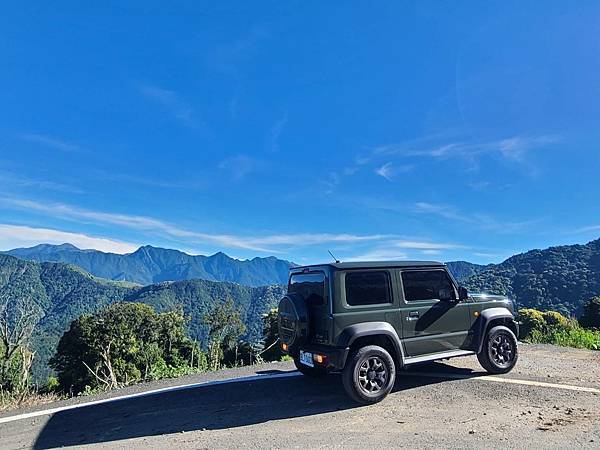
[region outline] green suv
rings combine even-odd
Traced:
[[[507,297],[468,294],[465,288],[458,285],[444,264],[436,262],[404,262],[335,263],[291,268],[287,295],[279,303],[278,326],[282,349],[292,356],[299,371],[306,375],[316,377],[332,372],[341,372],[344,386],[348,394],[356,401],[367,404],[379,402],[393,389],[397,370],[415,364],[461,356],[476,355],[486,371],[496,374],[509,372],[517,362],[518,354],[517,342],[518,326],[514,318],[515,306]]]

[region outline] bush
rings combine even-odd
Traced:
[[[578,326],[576,321],[568,318],[555,311],[547,311],[543,312],[533,309],[520,309],[518,315],[518,319],[521,323],[520,328],[520,337],[525,340],[534,335],[547,334],[554,331],[569,330]]]
[[[520,337],[524,339],[530,336],[535,332],[543,333],[546,327],[546,321],[542,312],[534,309],[521,309],[518,313],[518,319],[520,322]]]
[[[600,349],[600,332],[596,332],[582,328],[575,319],[570,319],[555,311],[549,311],[543,312],[532,309],[521,309],[518,317],[521,322],[521,338],[532,343],[543,343],[578,348],[582,348],[594,350]]]
[[[569,329],[573,328],[576,324],[574,320],[570,319],[555,311],[546,311],[542,313],[542,314],[546,324],[546,330],[549,331],[557,329]]]

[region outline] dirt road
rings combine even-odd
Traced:
[[[553,347],[522,345],[519,366],[509,375],[498,377],[485,377],[473,356],[419,367],[400,374],[394,391],[382,404],[366,407],[357,406],[346,398],[337,375],[318,382],[295,374],[288,362],[227,371],[128,388],[102,397],[86,398],[44,406],[45,411],[51,408],[71,408],[74,404],[127,395],[134,397],[69,409],[58,409],[52,414],[36,411],[11,411],[0,416],[0,447],[4,449],[92,445],[98,448],[166,449],[171,448],[384,448],[399,447],[422,448],[600,448],[600,353]],[[137,397],[141,393],[158,389],[163,391]],[[194,386],[180,387],[191,383],[206,383]]]

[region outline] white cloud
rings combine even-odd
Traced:
[[[375,170],[376,174],[388,180],[388,181],[392,181],[397,174],[404,173],[411,171],[415,167],[412,165],[393,165],[389,162]]]
[[[395,247],[407,249],[414,249],[426,251],[434,251],[467,248],[461,245],[450,243],[438,243],[426,241],[414,241],[400,240],[398,241],[393,241],[391,242]]]
[[[393,165],[389,162],[376,169],[375,172],[378,175],[388,180],[388,181],[392,181],[392,177],[393,173],[391,169],[391,165]]]
[[[271,128],[269,133],[269,137],[270,149],[273,153],[279,151],[279,139],[286,125],[288,120],[288,115],[286,111],[282,117],[275,122]]]
[[[52,190],[73,193],[82,193],[83,191],[75,187],[63,184],[45,180],[31,178],[6,171],[0,170],[0,184],[4,184],[13,187],[15,186],[27,188],[37,188],[43,190]]]
[[[0,198],[0,206],[35,212],[63,220],[68,219],[98,225],[114,225],[156,235],[162,235],[188,246],[195,244],[210,244],[226,249],[241,249],[269,253],[284,253],[294,248],[331,244],[370,245],[377,249],[360,256],[380,254],[390,258],[399,259],[406,257],[405,250],[437,251],[467,248],[459,244],[424,240],[405,239],[400,236],[392,234],[313,233],[290,233],[259,235],[214,234],[189,230],[153,217],[94,211],[63,204],[42,203],[23,199]]]
[[[74,152],[79,150],[79,147],[75,144],[68,142],[62,140],[57,138],[46,135],[40,134],[24,134],[19,136],[22,140],[34,143],[60,151],[65,152]]]
[[[441,251],[439,250],[430,249],[426,249],[421,251],[421,253],[425,255],[431,255],[429,256],[436,255],[440,255],[441,253]]]
[[[350,256],[342,259],[346,262],[359,261],[376,261],[403,260],[407,259],[407,254],[403,252],[381,248],[379,249],[375,249],[362,254]]]
[[[28,211],[34,211],[58,218],[75,220],[87,223],[117,225],[141,231],[164,234],[184,242],[215,244],[225,248],[236,248],[271,253],[280,253],[281,251],[273,247],[285,246],[290,247],[308,246],[326,243],[346,242],[353,243],[391,239],[395,236],[382,234],[368,235],[313,233],[283,234],[277,234],[262,236],[243,236],[227,234],[211,234],[188,230],[152,217],[95,211],[75,207],[63,204],[42,203],[29,200],[4,198],[0,198],[0,205]]]
[[[104,238],[94,237],[79,233],[75,233],[43,228],[36,228],[25,226],[20,226],[5,224],[0,224],[0,249],[7,250],[19,247],[28,247],[44,243],[57,244],[70,243],[82,249],[94,249],[107,252],[123,254],[134,252],[140,245]]]
[[[151,85],[142,85],[138,88],[143,95],[161,105],[174,117],[186,126],[193,128],[199,125],[199,123],[195,116],[193,109],[174,91]]]
[[[572,231],[573,234],[582,234],[586,233],[599,232],[600,230],[600,225],[592,225],[590,226],[583,227]]]
[[[426,202],[418,202],[414,204],[413,211],[419,213],[423,213],[435,215],[448,219],[460,221],[467,221],[468,219],[460,213],[455,207],[448,205],[438,204],[434,204]]]
[[[537,136],[514,136],[502,139],[476,142],[459,141],[441,144],[432,142],[427,138],[403,143],[382,145],[372,149],[370,159],[374,157],[396,155],[408,157],[428,157],[436,159],[461,158],[472,159],[484,154],[496,153],[506,159],[516,162],[523,162],[525,154],[529,151],[542,148],[557,142],[559,137],[549,135],[541,135]],[[439,139],[435,137],[432,141]]]

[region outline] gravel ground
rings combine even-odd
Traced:
[[[400,374],[394,392],[380,404],[366,407],[354,405],[344,394],[339,376],[330,376],[323,380],[313,380],[300,376],[256,379],[204,386],[96,405],[0,424],[0,448],[45,448],[92,445],[98,448],[156,449],[181,448],[370,448],[374,447],[447,448],[600,448],[600,397],[599,393],[574,391],[551,387],[498,382],[476,378],[482,372],[475,357],[468,357],[419,367]],[[513,372],[500,378],[577,386],[600,389],[600,353],[540,345],[522,345],[519,363]],[[159,388],[261,374],[288,373],[293,369],[289,363],[275,363],[141,385],[110,393],[105,396],[118,396]],[[43,405],[45,409],[76,402],[95,400],[101,397],[85,398]],[[443,374],[458,375],[473,378],[449,379]],[[7,413],[11,415],[27,412],[22,410]]]

